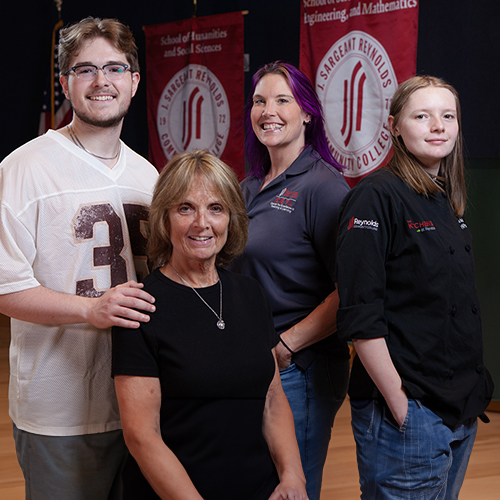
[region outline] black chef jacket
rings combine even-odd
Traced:
[[[342,205],[338,241],[338,287],[340,298],[338,317],[339,337],[346,339],[367,339],[385,337],[392,360],[401,378],[408,397],[418,399],[441,418],[452,429],[471,417],[481,416],[490,401],[493,389],[491,377],[483,364],[483,348],[479,302],[475,284],[471,236],[464,219],[456,217],[445,193],[429,196],[419,195],[404,182],[387,169],[381,169],[362,180],[346,197]],[[381,396],[357,357],[354,362],[349,391],[350,399],[373,399]]]

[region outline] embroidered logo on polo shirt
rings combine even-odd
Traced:
[[[378,221],[372,220],[365,220],[359,219],[355,217],[352,217],[349,221],[347,229],[349,230],[352,229],[368,229],[378,231],[379,223]]]
[[[411,220],[407,220],[408,227],[412,230],[414,230],[418,233],[426,231],[432,231],[436,229],[432,221],[428,221],[414,222]]]
[[[458,221],[459,224],[461,229],[463,230],[467,229],[467,226],[463,218],[459,218]]]
[[[286,188],[284,188],[274,199],[270,204],[271,207],[280,210],[285,211],[290,213],[294,211],[294,205],[297,200],[299,192],[291,191]]]

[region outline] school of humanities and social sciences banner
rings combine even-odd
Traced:
[[[232,167],[241,179],[244,175],[243,143],[244,139],[243,114],[244,102],[243,45],[243,15],[239,12],[220,15],[203,17],[145,27],[148,118],[150,159],[159,170],[177,153],[194,149],[206,149]]]
[[[391,155],[391,140],[387,125],[390,103],[398,84],[415,74],[416,66],[418,20],[418,0],[394,0],[366,2],[346,0],[303,0],[301,10],[300,68],[315,84],[316,90],[324,107],[326,132],[330,148],[335,158],[347,168],[344,173],[348,182],[352,187],[363,176],[388,162]]]

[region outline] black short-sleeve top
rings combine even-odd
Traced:
[[[262,433],[262,421],[266,395],[275,371],[275,363],[271,350],[278,341],[273,325],[269,303],[264,291],[255,280],[223,270],[219,270],[223,293],[223,318],[227,327],[221,331],[217,326],[217,317],[190,288],[170,280],[157,269],[145,281],[145,290],[155,297],[156,312],[152,314],[150,322],[141,324],[140,330],[113,328],[113,375],[128,375],[160,378],[162,398],[160,416],[162,438],[184,466],[201,495],[207,500],[268,499],[278,482],[276,471]],[[220,305],[220,289],[217,285],[196,290],[218,314]],[[141,498],[158,498],[151,489],[149,497],[143,492]]]

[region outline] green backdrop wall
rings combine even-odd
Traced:
[[[494,378],[495,383],[494,400],[500,400],[500,268],[499,260],[500,256],[500,223],[496,221],[500,219],[500,159],[469,159],[467,163],[468,205],[465,220],[473,236],[473,244],[476,274],[476,278],[481,304],[485,350],[485,363]]]

